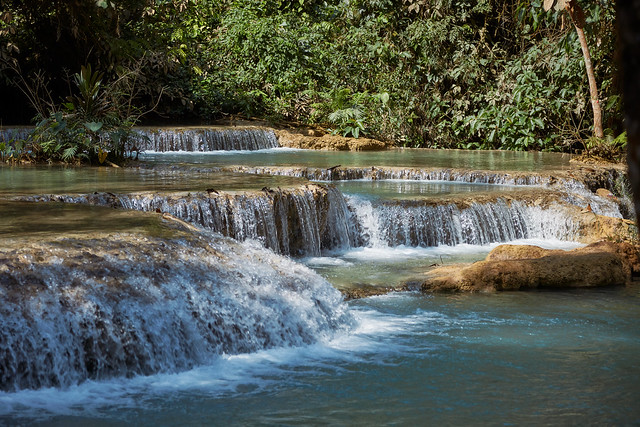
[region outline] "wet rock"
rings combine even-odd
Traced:
[[[485,260],[468,265],[455,265],[437,268],[427,273],[427,279],[422,282],[421,289],[425,292],[466,292],[564,288],[593,287],[623,285],[631,281],[633,274],[639,272],[638,247],[628,243],[600,242],[571,251],[547,250],[534,246],[502,245],[493,250]]]
[[[345,300],[349,300],[365,298],[375,296],[385,295],[390,293],[407,291],[411,290],[410,285],[402,285],[393,287],[377,286],[366,284],[352,284],[350,288],[339,289]]]
[[[292,148],[340,151],[354,151],[383,150],[393,145],[390,143],[368,138],[348,138],[337,135],[325,134],[321,134],[316,130],[302,132],[298,132],[287,130],[279,130],[276,132],[280,146]]]

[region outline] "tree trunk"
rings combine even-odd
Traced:
[[[573,1],[569,3],[572,5],[571,9],[568,5],[567,8],[574,24],[580,43],[583,54],[588,80],[590,93],[590,98],[593,111],[594,121],[594,133],[596,137],[603,138],[604,136],[602,125],[602,112],[598,96],[598,92],[597,85],[591,60],[586,38],[583,29],[583,25],[584,15],[581,9],[577,10],[580,7]],[[575,15],[580,15],[579,17]]]

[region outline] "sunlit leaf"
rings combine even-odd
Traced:
[[[107,157],[109,152],[107,151],[103,151],[102,148],[99,148],[98,153],[98,159],[100,164],[103,164]]]
[[[557,11],[563,10],[567,7],[570,2],[570,0],[556,0],[555,7],[554,9]]]

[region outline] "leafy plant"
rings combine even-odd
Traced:
[[[24,140],[17,138],[11,138],[6,141],[0,142],[0,161],[10,163],[23,162],[27,162],[31,161],[31,154]]]
[[[599,138],[594,136],[587,139],[584,143],[585,150],[584,151],[585,158],[590,158],[607,161],[621,161],[626,152],[627,138],[626,131],[615,137],[614,137],[611,131],[607,130],[605,133],[605,137]]]
[[[130,115],[130,110],[122,102],[118,84],[124,80],[120,79],[105,87],[102,82],[102,74],[92,70],[91,65],[81,67],[80,73],[76,74],[73,79],[78,92],[68,96],[61,109],[52,111],[48,116],[40,120],[30,138],[36,155],[49,161],[78,162],[86,162],[105,163],[110,154],[114,160],[122,159],[127,151],[127,145],[134,136],[132,129],[138,117]]]
[[[346,136],[351,135],[355,138],[359,137],[361,131],[365,130],[362,111],[357,107],[349,107],[347,108],[337,110],[329,114],[328,118],[330,122],[336,125],[336,129],[330,129],[333,134],[341,134],[346,137]]]

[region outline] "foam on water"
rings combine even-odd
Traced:
[[[415,425],[427,418],[441,424],[506,423],[594,421],[605,424],[633,424],[639,412],[632,405],[638,376],[632,367],[638,346],[636,325],[638,290],[630,293],[612,290],[465,295],[420,295],[416,293],[399,293],[353,301],[348,307],[355,326],[318,343],[292,348],[276,348],[236,355],[222,355],[209,363],[182,372],[93,381],[63,389],[46,389],[0,394],[0,422],[30,424],[34,422],[66,424],[89,423],[127,423],[139,425],[176,424],[304,424],[320,422],[341,425],[358,423]]]
[[[495,242],[483,245],[464,244],[454,245],[442,245],[431,247],[413,247],[404,245],[393,247],[366,247],[352,248],[345,250],[333,251],[325,257],[315,257],[305,258],[300,261],[310,266],[351,266],[356,262],[370,261],[390,263],[397,262],[403,262],[410,259],[435,258],[442,256],[453,258],[468,255],[476,255],[481,256],[487,254],[493,249],[502,244],[519,245],[530,245],[537,246],[547,249],[555,249],[570,250],[585,246],[584,244],[578,242],[553,239],[530,238],[532,239],[518,239],[506,242]]]
[[[159,400],[174,399],[182,395],[196,393],[213,399],[236,394],[246,395],[260,392],[269,388],[284,386],[288,381],[295,382],[297,376],[303,374],[317,375],[327,370],[336,371],[341,363],[361,361],[368,354],[375,353],[379,355],[402,352],[408,349],[403,345],[388,345],[383,349],[377,348],[381,337],[390,336],[406,328],[408,324],[417,322],[415,318],[380,313],[374,310],[356,309],[349,311],[355,322],[349,332],[344,332],[314,344],[296,347],[267,349],[244,354],[228,355],[223,354],[207,363],[182,372],[157,374],[130,378],[116,378],[97,381],[90,380],[63,388],[43,388],[36,390],[22,390],[15,392],[0,392],[0,420],[7,416],[13,419],[45,420],[55,416],[94,417],[114,417],[113,408],[119,408],[116,413],[127,409],[144,410],[153,410]],[[431,314],[419,315],[421,321],[427,321]]]
[[[85,381],[179,372],[210,363],[221,355],[250,353],[264,349],[307,345],[331,338],[337,331],[349,327],[351,321],[339,293],[328,283],[306,267],[266,250],[254,242],[238,243],[214,234],[204,232],[182,240],[123,234],[96,237],[91,239],[75,238],[25,244],[7,242],[0,248],[0,388],[6,391],[51,387],[72,387]]]
[[[168,151],[164,151],[146,150],[140,153],[140,160],[152,160],[159,158],[166,157],[170,155],[181,156],[201,157],[214,156],[230,156],[244,154],[250,155],[287,153],[292,152],[300,152],[305,150],[295,148],[285,147],[274,147],[270,148],[263,148],[255,150],[221,150],[199,151],[188,151],[184,150]]]

